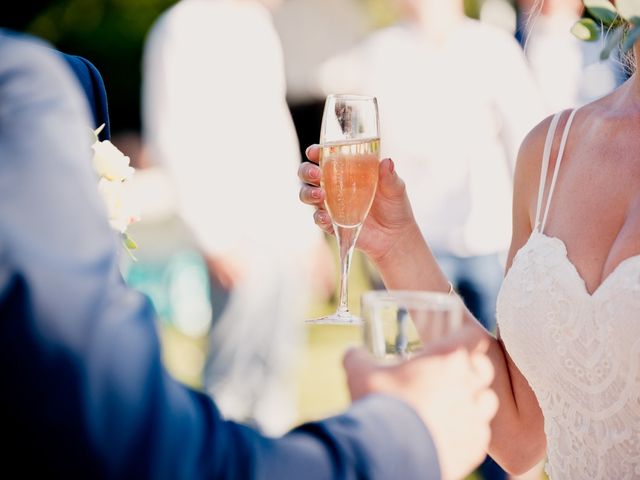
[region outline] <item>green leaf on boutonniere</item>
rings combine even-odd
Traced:
[[[600,35],[600,27],[593,19],[589,18],[583,18],[575,23],[571,29],[571,33],[576,37],[581,40],[586,41],[595,41],[599,39]]]
[[[137,243],[126,233],[123,234],[123,239],[125,246],[129,249],[134,250],[132,249],[137,249],[138,247]]]
[[[612,51],[619,45],[623,38],[625,33],[623,27],[617,27],[609,32],[609,34],[606,38],[605,48],[602,51],[600,55],[600,59],[604,60],[608,59]]]
[[[122,233],[122,239],[125,249],[133,261],[137,261],[137,259],[133,253],[132,250],[134,250],[138,248],[138,246],[136,242],[126,233]]]
[[[633,22],[633,17],[640,17],[640,0],[616,0],[616,6],[617,10],[621,16],[628,20]]]
[[[618,17],[618,13],[615,6],[609,0],[584,0],[583,3],[590,14],[597,20],[606,25],[609,25],[615,22]]]
[[[92,137],[92,145],[99,141],[99,134],[101,133],[105,126],[104,122],[102,125],[100,125],[97,129],[93,130],[91,130]]]

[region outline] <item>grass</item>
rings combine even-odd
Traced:
[[[296,364],[296,386],[298,402],[299,422],[320,418],[343,409],[348,405],[349,399],[342,367],[342,356],[348,347],[362,344],[360,328],[351,326],[309,325],[306,329],[306,343]],[[195,388],[202,387],[201,376],[206,354],[207,344],[206,336],[195,338],[184,335],[170,325],[160,323],[160,335],[163,348],[163,360],[168,370],[179,380]],[[353,258],[350,279],[349,307],[354,313],[359,314],[359,300],[362,292],[370,288],[365,271],[365,258],[356,251]],[[307,318],[316,318],[330,313],[336,309],[335,304],[317,298],[310,304]]]
[[[333,325],[310,325],[306,327],[307,343],[297,368],[296,382],[298,397],[299,422],[313,420],[337,413],[349,405],[349,397],[342,365],[342,357],[349,347],[362,345],[362,335],[360,327]],[[366,259],[359,252],[355,252],[352,262],[349,286],[349,309],[357,315],[360,310],[359,301],[362,293],[372,287],[365,272]],[[336,304],[317,300],[310,305],[310,318],[316,318],[334,312]],[[334,254],[337,263],[337,253],[334,247]],[[336,242],[330,239],[333,247]]]

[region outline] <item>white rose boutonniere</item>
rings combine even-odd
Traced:
[[[124,182],[130,179],[134,173],[134,169],[129,166],[130,162],[130,158],[126,156],[108,140],[103,141],[96,141],[92,146],[94,153],[93,160],[94,168],[100,177],[109,181],[118,182]]]
[[[135,259],[131,251],[137,248],[137,244],[126,232],[129,225],[138,221],[139,215],[135,200],[133,196],[130,181],[135,171],[130,165],[130,158],[123,153],[109,141],[99,141],[98,136],[104,125],[92,132],[93,136],[93,166],[99,178],[98,189],[106,204],[110,225],[121,234],[124,246],[128,253]]]

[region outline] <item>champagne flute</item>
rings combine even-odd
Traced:
[[[322,173],[321,185],[325,191],[325,207],[332,221],[339,248],[340,264],[340,281],[339,304],[335,313],[309,322],[319,324],[359,324],[362,320],[348,311],[348,275],[354,247],[364,221],[372,204],[377,187],[380,156],[379,119],[376,97],[353,95],[330,95],[326,98],[322,122],[320,140],[321,145],[320,166]]]

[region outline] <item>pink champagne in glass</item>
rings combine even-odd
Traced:
[[[328,316],[310,321],[310,323],[333,324],[354,324],[361,323],[361,319],[348,312],[348,274],[354,247],[363,223],[371,207],[376,191],[378,179],[380,148],[378,111],[375,97],[351,95],[329,95],[326,100],[322,123],[320,165],[322,172],[321,184],[325,192],[325,207],[331,218],[339,247],[341,268],[340,273],[340,295],[339,305],[336,312]]]
[[[349,143],[326,144],[322,147],[320,164],[322,171],[322,185],[326,194],[326,200],[325,205],[332,220],[336,225],[346,228],[355,228],[361,226],[369,211],[375,194],[378,178],[379,150],[379,139],[359,140]]]

